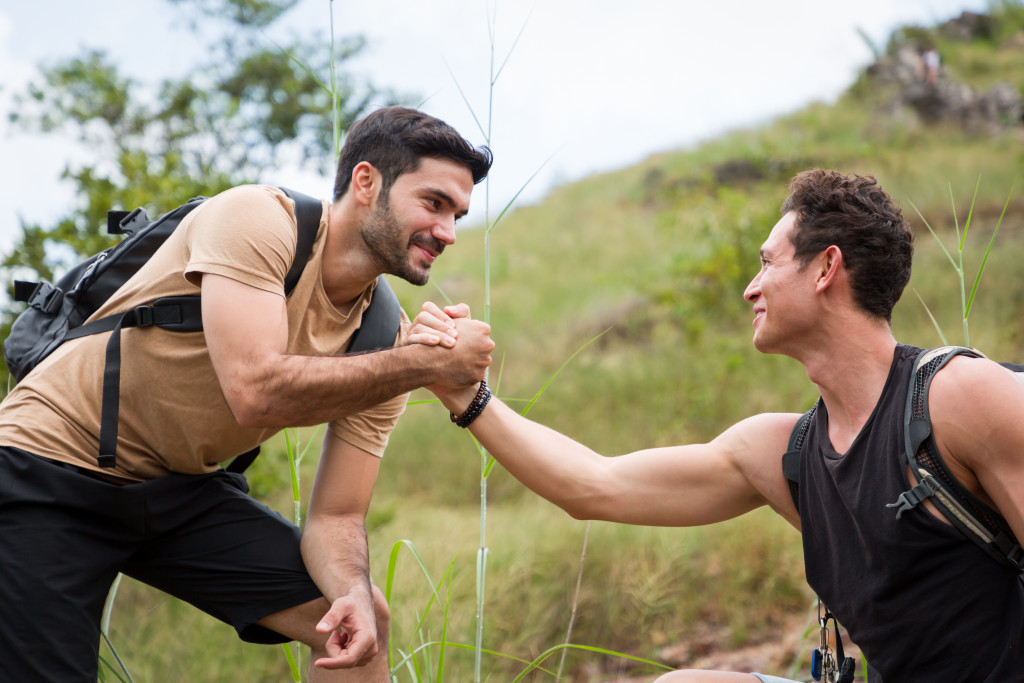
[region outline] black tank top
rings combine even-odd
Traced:
[[[950,683],[1003,683],[1024,681],[1024,586],[1014,573],[998,564],[953,527],[939,520],[920,505],[896,520],[895,509],[885,507],[909,488],[904,451],[903,418],[912,365],[920,349],[899,345],[879,403],[846,454],[836,453],[827,435],[828,415],[821,400],[810,426],[801,459],[799,506],[808,583],[843,625],[870,663],[870,683],[918,681]]]

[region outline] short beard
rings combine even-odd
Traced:
[[[380,194],[377,205],[371,212],[364,223],[361,232],[362,238],[369,249],[381,272],[396,276],[418,286],[425,285],[429,279],[429,268],[418,268],[412,264],[409,252],[412,244],[419,243],[439,254],[443,251],[445,245],[434,238],[415,235],[407,240],[402,227],[391,211],[388,194]]]

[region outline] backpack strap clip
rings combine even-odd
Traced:
[[[932,476],[924,476],[919,484],[907,491],[901,493],[896,502],[886,505],[886,507],[893,508],[897,508],[896,514],[896,518],[900,519],[903,513],[915,507],[928,498],[934,495],[941,487],[941,483]]]
[[[55,313],[60,307],[62,298],[64,293],[62,289],[44,281],[36,283],[21,281],[15,281],[15,301],[25,301],[29,306],[49,315]]]
[[[112,235],[131,234],[136,230],[149,223],[150,219],[146,211],[140,207],[128,212],[117,210],[109,210],[107,217],[107,232]]]
[[[154,325],[154,310],[152,306],[146,305],[140,305],[133,310],[135,321],[134,327],[146,327]]]
[[[1024,548],[1013,539],[1006,538],[1005,534],[1000,533],[995,540],[995,543],[1000,546],[1012,546],[1007,550],[1003,550],[1009,564],[1015,569],[1018,574],[1024,575]]]

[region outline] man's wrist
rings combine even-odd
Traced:
[[[450,411],[450,419],[458,426],[464,428],[468,427],[482,412],[491,398],[492,394],[485,380],[481,380],[473,397],[466,408],[457,415],[454,411]]]

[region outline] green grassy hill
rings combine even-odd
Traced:
[[[645,447],[706,440],[743,416],[766,410],[803,411],[817,397],[799,365],[787,358],[759,356],[750,345],[750,311],[741,293],[757,269],[757,249],[775,221],[792,174],[816,166],[874,175],[901,203],[917,234],[916,273],[894,316],[897,338],[923,346],[941,342],[918,295],[924,299],[950,343],[963,342],[958,279],[913,205],[953,250],[977,190],[965,248],[968,291],[1007,198],[1017,181],[970,318],[971,343],[997,358],[1024,359],[1024,279],[1018,271],[1024,246],[1024,125],[1010,116],[977,126],[965,116],[934,116],[933,104],[903,97],[909,87],[894,80],[901,48],[931,41],[944,57],[943,83],[963,85],[980,97],[1002,83],[1024,93],[1024,8],[1005,2],[990,18],[970,24],[898,31],[876,63],[835,103],[817,103],[756,129],[736,131],[695,147],[655,156],[634,167],[560,187],[538,204],[511,211],[490,234],[491,321],[497,345],[491,383],[505,400],[529,399],[559,373],[529,414],[609,455]],[[651,529],[580,523],[529,493],[496,465],[488,478],[485,648],[527,660],[562,641],[575,606],[573,642],[681,665],[694,662],[702,648],[677,647],[704,641],[713,629],[712,649],[791,637],[792,624],[803,624],[811,596],[803,582],[799,535],[766,510],[708,529]],[[390,444],[369,518],[374,579],[383,585],[396,542],[410,540],[445,603],[430,605],[431,589],[414,554],[400,545],[393,574],[394,641],[406,653],[439,638],[472,645],[475,607],[475,554],[480,541],[481,457],[470,437],[453,427],[438,404],[411,404]],[[238,646],[232,632],[151,591],[127,585],[114,614],[114,639],[137,680],[288,680],[281,649]],[[484,315],[484,229],[468,229],[436,265],[430,287],[395,286],[411,316],[425,299],[469,302],[478,318]],[[252,471],[253,486],[291,515],[283,451],[270,447]],[[620,659],[588,652],[572,652],[566,664],[574,680],[600,680],[628,667]],[[450,648],[445,653],[445,681],[472,680],[472,652]],[[489,655],[483,663],[489,681],[509,681],[526,665]],[[430,646],[420,652],[421,680],[432,680],[441,652]],[[795,647],[766,664],[781,674],[811,646]],[[585,535],[589,533],[578,604],[573,599]],[[179,633],[187,623],[188,639],[166,637],[169,625]],[[305,490],[312,478],[312,462],[305,463]],[[401,668],[399,680],[415,680],[410,668]]]

